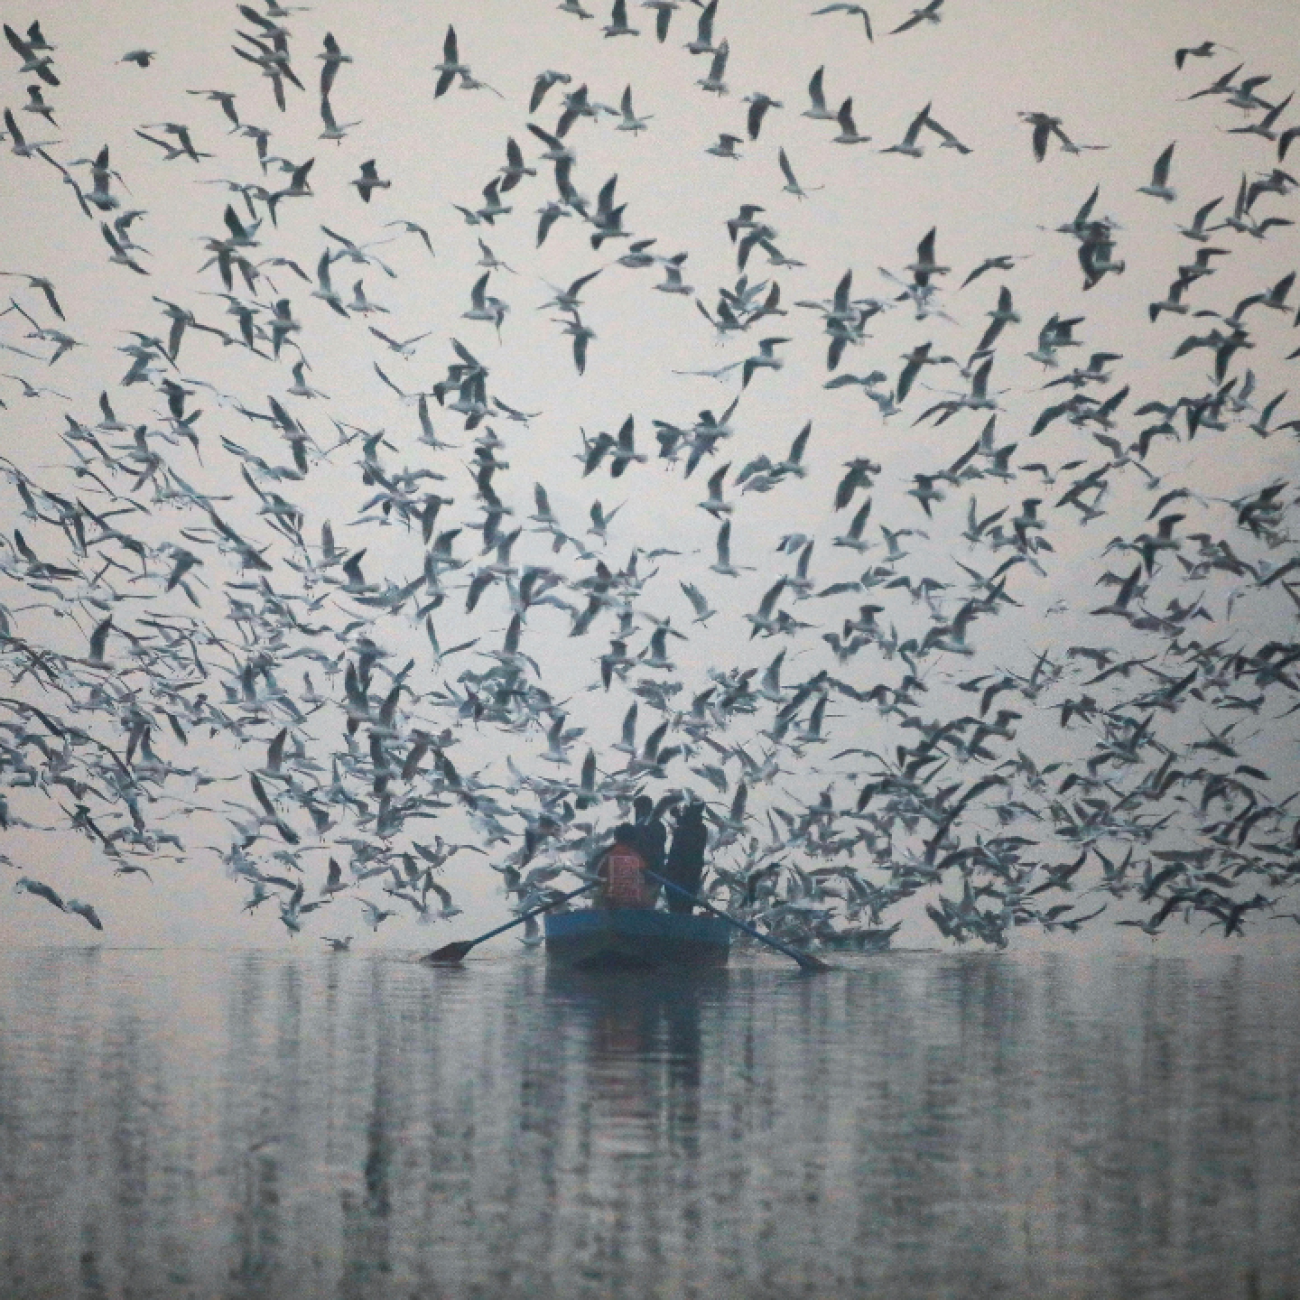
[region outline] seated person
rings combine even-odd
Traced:
[[[703,803],[693,800],[678,813],[671,847],[662,874],[664,878],[690,894],[698,894],[703,874],[708,835],[704,820],[705,808]],[[666,890],[669,911],[688,915],[693,909],[693,902],[672,890]]]
[[[655,802],[643,794],[634,801],[634,821],[621,823],[614,831],[612,845],[600,855],[596,872],[602,883],[596,895],[595,905],[599,907],[622,907],[653,908],[659,892],[659,885],[643,875],[647,869],[658,874],[663,873],[667,834],[662,824],[654,815]]]

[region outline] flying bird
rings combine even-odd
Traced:
[[[870,15],[864,6],[856,4],[839,2],[827,5],[813,11],[813,16],[819,16],[831,13],[842,12],[848,15],[858,15],[863,19],[866,37],[869,42],[873,41],[873,36]]]

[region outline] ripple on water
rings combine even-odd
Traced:
[[[1295,1015],[1294,959],[1154,959],[1101,963],[1063,956],[981,958],[908,953],[852,959],[819,979],[750,958],[704,978],[584,976],[548,970],[539,955],[435,972],[403,959],[261,953],[22,951],[0,956],[0,1163],[0,1296],[134,1297],[743,1296],[1287,1296],[1300,1292],[1300,1024]]]

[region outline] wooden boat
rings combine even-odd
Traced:
[[[562,967],[588,969],[625,968],[654,968],[679,969],[723,966],[728,959],[732,926],[712,916],[680,914],[639,908],[613,908],[569,911],[549,914],[544,919],[545,946],[549,961]]]

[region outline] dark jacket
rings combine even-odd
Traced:
[[[708,835],[704,820],[704,805],[697,802],[690,803],[679,813],[671,847],[661,875],[690,894],[698,894],[702,879]],[[677,913],[689,913],[694,905],[689,900],[671,890],[666,890],[669,909]]]

